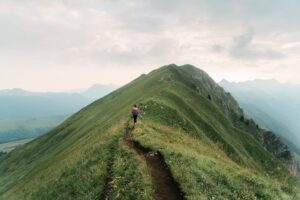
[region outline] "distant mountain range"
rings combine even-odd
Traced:
[[[300,154],[300,85],[294,84],[284,84],[280,83],[275,80],[257,80],[235,83],[222,80],[219,84],[226,90],[232,94],[237,100],[241,106],[249,116],[253,117],[261,126],[273,131],[282,137],[293,148]]]
[[[6,142],[12,140],[22,139],[37,136],[44,133],[60,123],[68,116],[78,111],[85,106],[97,99],[102,97],[117,88],[116,86],[95,84],[86,90],[80,93],[58,92],[33,92],[24,90],[19,88],[0,90],[0,143]],[[30,126],[24,126],[28,121],[33,122],[34,125]],[[39,120],[41,125],[37,125]]]
[[[0,90],[0,120],[6,119],[33,118],[45,117],[61,115],[72,114],[93,101],[98,98],[100,98],[117,88],[116,86],[95,84],[86,90],[80,93],[56,92],[33,92],[24,90],[19,88],[15,89]]]
[[[97,99],[102,97],[108,94],[114,90],[118,88],[118,86],[114,85],[110,85],[94,84],[86,90],[80,94],[87,98],[96,100]]]

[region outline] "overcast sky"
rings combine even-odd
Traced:
[[[70,90],[87,87],[95,83],[122,85],[140,75],[165,64],[174,63],[179,65],[189,63],[207,71],[217,82],[224,78],[231,81],[240,81],[258,78],[265,79],[273,78],[282,82],[300,83],[300,1],[294,0],[118,0],[0,0],[0,89],[18,87],[37,91],[46,90],[51,91]]]

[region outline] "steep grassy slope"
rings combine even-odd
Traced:
[[[219,84],[232,94],[249,114],[255,118],[259,122],[267,128],[274,131],[282,137],[288,140],[298,146],[300,146],[300,139],[299,132],[300,128],[299,123],[300,117],[300,85],[294,84],[288,84],[280,83],[274,80],[256,80],[237,83],[234,83],[223,80]]]
[[[173,172],[174,177],[178,182],[189,199],[221,198],[226,199],[290,199],[299,187],[283,163],[263,147],[250,131],[252,129],[241,123],[238,127],[234,120],[243,113],[233,98],[222,90],[203,72],[191,66],[178,67],[174,65],[169,65],[142,76],[116,91],[84,108],[49,133],[0,158],[0,199],[98,199],[108,187],[110,199],[153,199],[153,193],[150,173],[145,163],[134,151],[124,144],[123,137],[125,127],[130,117],[129,113],[131,106],[135,103],[140,103],[142,110],[142,118],[134,132],[134,139],[144,146],[156,151],[160,151]]]
[[[23,145],[29,142],[34,139],[36,138],[31,138],[29,139],[18,140],[6,143],[0,143],[0,152],[6,153],[11,151],[17,147],[21,145]]]
[[[273,80],[256,80],[238,83],[233,83],[223,80],[219,84],[232,94],[236,98],[240,105],[244,108],[247,115],[252,117],[263,127],[275,133],[282,138],[292,151],[294,151],[295,157],[299,157],[300,153],[300,137],[297,133],[300,131],[298,120],[300,109],[300,85],[281,84]],[[300,171],[300,163],[298,160],[298,174]]]
[[[2,143],[6,143],[12,141],[36,137],[46,133],[50,130],[58,125],[66,119],[66,118],[71,115],[64,115],[60,116],[55,116],[43,118],[20,119],[10,120],[0,120],[0,144]]]

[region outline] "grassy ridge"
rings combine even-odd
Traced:
[[[141,76],[141,78],[129,84],[122,89],[118,90],[86,107],[71,117],[62,124],[47,134],[36,139],[20,148],[16,149],[7,155],[0,157],[0,197],[7,199],[20,199],[27,195],[28,199],[32,198],[30,192],[32,189],[39,190],[48,179],[59,179],[60,175],[65,168],[73,165],[84,156],[84,152],[96,145],[99,137],[105,133],[113,132],[115,125],[123,126],[123,121],[128,118],[128,113],[131,105],[137,101],[139,96],[136,90],[142,90],[146,87],[147,83],[140,85],[134,83],[138,81],[143,81]],[[73,176],[73,182],[78,181]],[[153,94],[146,93],[150,96]]]
[[[141,159],[131,151],[123,142],[123,124],[118,127],[111,127],[104,135],[92,137],[94,144],[84,149],[76,150],[72,150],[72,158],[67,159],[63,163],[59,157],[55,163],[47,163],[48,167],[41,165],[32,169],[28,175],[15,185],[2,197],[6,199],[94,199],[100,196],[103,191],[108,168],[113,168],[111,187],[110,196],[131,197],[126,199],[151,199],[151,181],[144,163],[137,161]]]
[[[200,140],[195,139],[195,137],[186,134],[183,130],[155,124],[143,123],[135,132],[135,140],[148,148],[162,152],[175,177],[182,187],[188,199],[276,199],[292,199],[295,191],[291,193],[284,191],[284,187],[287,183],[282,183],[251,169],[237,165],[225,154],[216,146],[213,148],[207,145]]]
[[[105,187],[105,180],[108,175],[112,176],[108,186],[110,190],[108,196],[113,198],[130,199],[151,199],[151,180],[149,176],[145,176],[147,172],[146,166],[136,160],[140,159],[130,150],[123,143],[122,137],[123,131],[123,127],[115,133],[111,133],[100,138],[96,145],[91,149],[87,150],[75,164],[65,167],[57,178],[47,180],[43,186],[28,196],[33,199],[95,199],[100,197]],[[112,168],[112,174],[107,174],[110,168]]]
[[[209,198],[232,199],[278,199],[283,198],[290,199],[297,185],[288,183],[294,180],[290,175],[286,167],[268,151],[264,149],[250,133],[247,128],[240,129],[233,125],[232,120],[226,109],[222,108],[211,90],[212,101],[207,98],[207,88],[200,89],[211,82],[204,81],[202,86],[199,81],[195,83],[187,79],[187,72],[185,68],[180,68],[173,65],[155,70],[147,75],[143,75],[125,86],[84,108],[47,134],[36,139],[6,155],[0,157],[0,199],[37,199],[41,197],[45,199],[93,199],[102,194],[105,187],[109,188],[108,196],[112,199],[153,199],[151,178],[145,163],[137,154],[126,146],[123,141],[125,123],[128,119],[131,106],[136,103],[140,102],[143,109],[142,117],[143,121],[134,132],[135,139],[141,144],[154,150],[160,150],[163,154],[173,173],[189,199],[205,199]],[[234,101],[230,98],[227,105],[233,105]],[[111,181],[106,185],[107,176],[111,176]],[[228,95],[218,90],[224,98]]]

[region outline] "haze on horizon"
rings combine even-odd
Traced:
[[[166,0],[162,1],[154,0],[119,0],[115,1],[105,0],[98,1],[94,0],[50,0],[3,0],[0,4],[0,89],[17,87],[35,91],[59,91],[86,88],[95,83],[121,85],[144,73],[166,64],[192,64],[204,70],[217,81],[224,79],[231,81],[243,81],[257,79],[275,79],[281,82],[287,82],[300,84],[300,21],[300,1],[294,0],[265,0],[226,1],[218,0]]]

